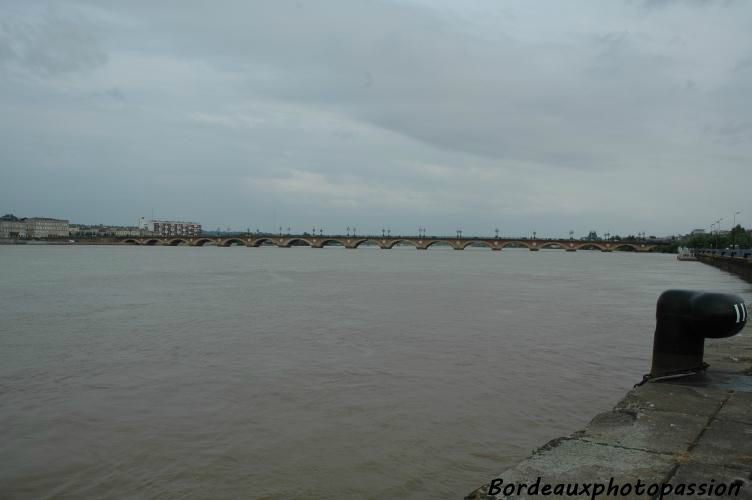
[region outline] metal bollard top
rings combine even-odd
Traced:
[[[669,290],[662,293],[658,300],[656,312],[656,318],[659,324],[667,322],[679,322],[687,334],[708,338],[723,338],[732,336],[742,330],[748,318],[748,309],[742,298],[732,294],[706,292],[686,290]]]
[[[656,327],[654,338],[651,372],[643,380],[656,380],[689,375],[705,370],[707,365],[703,360],[705,338],[723,338],[733,336],[744,328],[748,318],[748,308],[738,295],[686,290],[669,290],[662,293],[658,300],[656,312]]]

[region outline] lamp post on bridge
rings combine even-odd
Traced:
[[[391,237],[391,230],[389,229],[386,230],[387,234],[387,237]]]
[[[346,235],[349,239],[350,233],[350,228],[348,225],[346,228]]]
[[[458,240],[459,239],[462,237],[462,231],[461,229],[457,229],[456,232]]]
[[[495,239],[498,239],[499,237],[499,229],[497,228],[496,227],[494,231],[495,233]]]
[[[533,240],[535,240],[537,235],[537,232],[535,231],[533,231]]]
[[[382,229],[382,238],[384,238],[386,233],[386,231],[383,227]]]
[[[356,227],[353,227],[352,230],[352,236],[355,237],[356,235]]]

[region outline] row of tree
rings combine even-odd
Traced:
[[[696,234],[687,237],[680,242],[678,246],[685,246],[691,248],[729,248],[736,246],[747,248],[752,247],[752,236],[740,225],[738,225],[729,232],[724,234],[716,233]]]

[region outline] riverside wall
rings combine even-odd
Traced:
[[[752,327],[749,323],[740,334],[730,338],[706,341],[704,359],[710,366],[706,372],[688,377],[644,384],[633,389],[611,410],[595,416],[585,428],[570,435],[555,439],[534,451],[531,456],[495,478],[498,488],[514,483],[516,489],[512,494],[494,493],[490,482],[466,496],[466,500],[539,498],[520,488],[520,484],[532,485],[540,478],[539,484],[609,484],[613,477],[613,484],[664,483],[677,487],[681,484],[737,485],[741,493],[736,498],[752,498]],[[642,495],[632,491],[621,498],[661,498],[647,493]],[[593,498],[592,491],[567,497],[572,498]],[[662,498],[677,498],[682,495],[669,495]],[[700,496],[709,499],[715,495]]]
[[[726,256],[712,255],[697,254],[696,257],[701,262],[718,268],[728,272],[734,274],[747,281],[752,283],[752,260]]]

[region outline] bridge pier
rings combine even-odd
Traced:
[[[541,249],[537,248],[529,248],[530,251],[538,251]]]
[[[564,250],[567,252],[576,252],[576,249],[572,248],[568,248]]]

